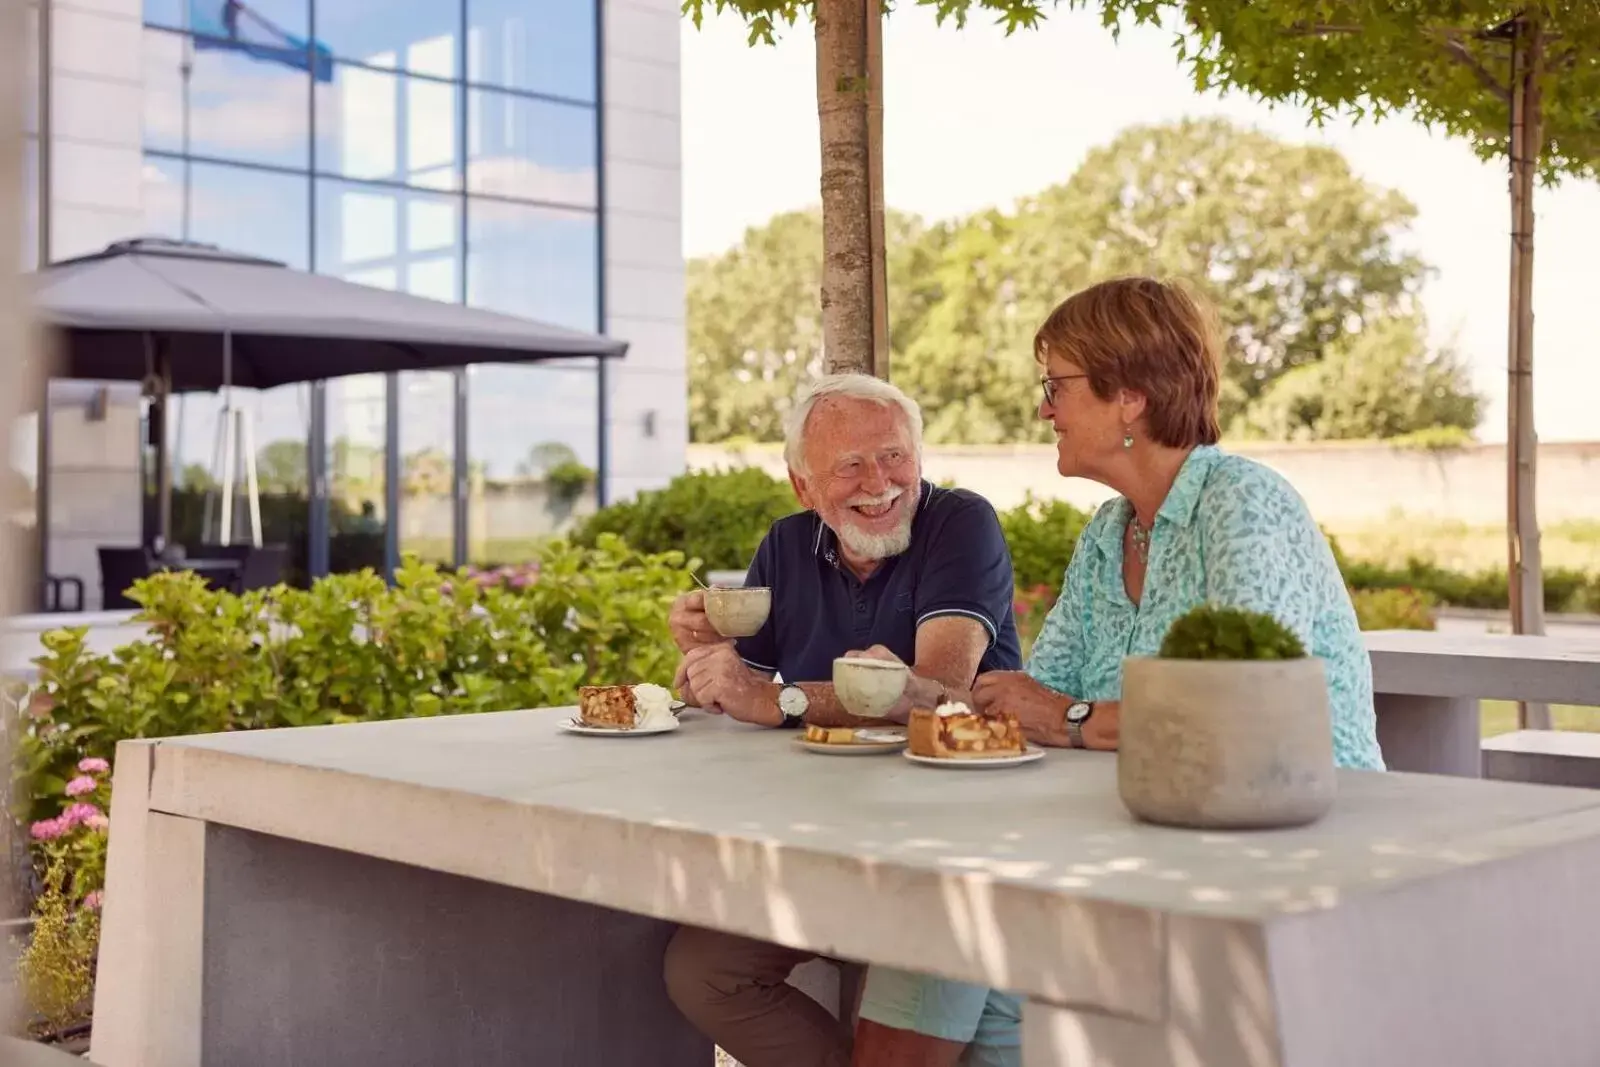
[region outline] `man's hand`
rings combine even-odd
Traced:
[[[704,610],[704,596],[702,591],[696,590],[677,597],[670,610],[668,622],[674,641],[681,651],[686,653],[696,648],[731,643],[731,640],[720,635],[710,621]]]
[[[782,717],[775,700],[776,686],[763,675],[746,665],[728,641],[689,649],[680,665],[676,685],[687,701],[692,693],[695,704],[707,710],[725,713],[738,720],[765,726],[780,726]]]

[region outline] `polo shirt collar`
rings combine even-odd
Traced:
[[[837,544],[837,535],[823,521],[819,515],[813,512],[816,529],[813,548],[814,556],[818,557],[836,568],[841,564]],[[917,511],[913,518],[912,530],[914,539],[917,526],[921,521],[933,489],[933,484],[924,478],[920,483],[920,495]]]
[[[1193,522],[1202,492],[1212,470],[1223,456],[1214,444],[1195,447],[1186,458],[1157,514],[1157,522],[1167,522],[1186,527]],[[1113,555],[1119,551],[1126,525],[1133,515],[1132,504],[1124,497],[1117,497],[1114,506],[1113,520],[1103,523],[1097,533],[1096,545],[1104,554]]]

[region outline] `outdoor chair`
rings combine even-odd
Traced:
[[[129,548],[100,546],[98,552],[101,573],[102,609],[133,609],[139,606],[125,595],[127,590],[137,581],[150,575],[155,569],[155,564],[147,549],[143,547]]]

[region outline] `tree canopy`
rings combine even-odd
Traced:
[[[1402,196],[1361,181],[1333,149],[1295,145],[1220,121],[1187,121],[1170,125],[1133,127],[1091,154],[1069,179],[1005,211],[991,210],[931,227],[905,215],[891,215],[889,241],[893,377],[924,405],[929,441],[989,443],[1042,439],[1031,347],[1033,331],[1060,299],[1097,279],[1134,272],[1186,279],[1210,296],[1228,331],[1224,419],[1233,421],[1289,372],[1339,354],[1341,371],[1410,341],[1409,359],[1431,367],[1415,302],[1426,267],[1401,245],[1415,210]],[[778,439],[786,407],[819,361],[816,286],[820,228],[815,212],[780,215],[725,254],[689,264],[690,427],[695,440]],[[1405,434],[1437,420],[1475,425],[1475,402],[1469,416],[1424,404],[1369,417],[1377,435]],[[1328,435],[1329,418],[1302,424],[1275,418],[1252,428],[1281,427],[1284,436]],[[1369,330],[1396,320],[1414,327],[1372,347],[1353,343]],[[1470,397],[1463,376],[1435,375],[1451,398]],[[1398,410],[1401,400],[1368,396]]]
[[[1376,118],[1400,111],[1466,139],[1486,158],[1506,156],[1510,125],[1509,46],[1493,29],[1517,15],[1536,15],[1547,43],[1543,78],[1544,174],[1595,177],[1600,169],[1600,3],[1589,1],[1520,5],[1497,0],[1348,0],[1334,5],[1317,0],[1274,0],[1270,3],[1240,3],[1235,0],[1199,0],[1157,5],[1138,0],[1108,0],[1103,11],[1109,24],[1125,13],[1149,20],[1169,5],[1181,12],[1189,31],[1178,43],[1200,89],[1236,87],[1264,99],[1305,104],[1318,119],[1336,112]]]

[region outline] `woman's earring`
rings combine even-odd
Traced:
[[[1130,428],[1125,428],[1123,440],[1123,447],[1126,449],[1132,449],[1134,442],[1134,438]]]

